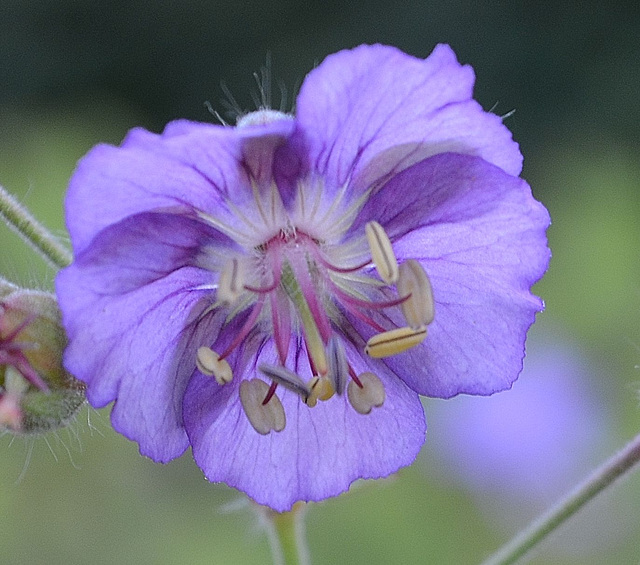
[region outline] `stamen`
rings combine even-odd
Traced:
[[[284,293],[279,290],[270,294],[273,335],[281,365],[285,364],[290,343],[291,335],[291,319],[288,302]]]
[[[369,309],[382,309],[396,306],[403,303],[407,300],[407,296],[403,296],[394,299],[383,301],[376,301],[359,298],[342,290],[339,286],[332,281],[329,282],[336,297],[340,299],[342,303],[349,302],[356,306]]]
[[[221,302],[228,304],[233,304],[242,293],[244,289],[243,285],[244,281],[244,269],[243,265],[236,257],[226,262],[220,274],[217,293],[217,299]]]
[[[232,370],[228,362],[220,357],[218,353],[205,346],[198,347],[196,355],[196,366],[199,371],[205,375],[214,377],[216,381],[219,385],[223,385],[232,381],[233,375]]]
[[[244,289],[257,294],[267,294],[271,292],[277,288],[280,284],[280,280],[276,279],[272,284],[264,287],[256,287],[249,285],[244,285]]]
[[[411,259],[402,263],[399,268],[399,276],[397,284],[397,290],[399,295],[407,298],[401,305],[402,310],[406,320],[410,327],[416,329],[429,324],[433,321],[435,312],[432,288],[430,281],[426,273],[418,261]]]
[[[368,260],[352,267],[339,267],[333,264],[325,258],[322,254],[318,252],[314,254],[314,258],[321,264],[328,269],[334,272],[345,274],[350,273],[354,273],[359,271],[368,265],[371,262]]]
[[[385,328],[376,322],[372,317],[357,309],[351,302],[341,299],[340,302],[344,307],[347,311],[357,318],[369,325],[374,329],[379,332],[384,332]],[[339,295],[336,297],[340,299]]]
[[[396,283],[398,276],[398,263],[393,250],[390,240],[383,227],[377,221],[369,221],[365,227],[365,232],[371,253],[373,262],[380,277],[384,281],[388,284]]]
[[[334,395],[335,391],[331,382],[328,377],[324,376],[320,377],[315,375],[308,383],[310,393],[305,403],[310,407],[314,407],[317,403],[318,400],[325,401],[330,399]]]
[[[370,413],[373,407],[379,407],[383,405],[386,397],[384,387],[380,379],[373,372],[365,372],[359,375],[358,379],[362,386],[358,386],[354,380],[350,381],[347,388],[347,396],[350,403],[355,410],[359,413],[365,415]]]
[[[416,329],[408,327],[403,327],[377,334],[371,337],[368,341],[365,347],[365,353],[371,357],[376,358],[382,358],[401,353],[421,343],[425,338],[427,334],[426,326]]]
[[[242,407],[250,423],[255,430],[262,435],[266,435],[273,431],[280,432],[285,428],[286,420],[284,409],[278,397],[274,395],[265,405],[262,402],[269,390],[269,385],[260,379],[242,380],[239,391]]]
[[[278,386],[278,382],[272,381],[265,397],[262,401],[263,406],[269,403],[272,397],[274,396]]]
[[[308,385],[295,373],[283,366],[278,366],[266,364],[262,364],[257,367],[260,371],[273,381],[294,392],[300,396],[305,402],[311,392],[311,390]]]
[[[265,300],[264,296],[260,296],[242,327],[233,340],[227,347],[224,352],[220,356],[221,360],[226,358],[249,334],[254,327],[259,316],[263,308]]]
[[[349,367],[343,343],[337,336],[333,335],[329,339],[327,347],[328,377],[335,391],[338,395],[342,395],[344,391],[349,374]]]

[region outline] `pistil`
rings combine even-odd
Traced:
[[[341,333],[333,327],[339,321],[327,313],[327,295],[340,304],[346,312],[362,321],[378,332],[366,342],[365,353],[376,360],[401,353],[423,342],[427,334],[427,325],[434,320],[434,300],[430,281],[422,266],[415,259],[398,263],[388,234],[378,222],[370,221],[364,226],[371,259],[362,262],[362,248],[353,247],[348,255],[304,231],[288,219],[280,230],[252,248],[257,256],[251,259],[260,265],[259,277],[251,277],[247,270],[249,263],[247,258],[233,257],[223,265],[218,281],[217,303],[232,307],[231,318],[255,300],[252,310],[237,334],[221,355],[206,347],[199,347],[196,359],[198,368],[202,373],[213,376],[221,386],[233,379],[231,368],[225,358],[248,337],[258,323],[267,322],[261,314],[268,297],[270,323],[278,361],[275,365],[262,363],[257,368],[271,383],[259,379],[243,380],[240,384],[240,397],[243,408],[251,424],[258,433],[265,435],[273,431],[281,431],[285,426],[284,410],[276,392],[279,386],[295,393],[310,408],[337,395],[346,394],[350,404],[356,412],[365,415],[385,402],[384,384],[372,371],[356,375],[348,359]],[[299,329],[304,337],[312,378],[307,382],[287,367],[292,333]],[[388,330],[389,317],[375,312],[400,306],[408,326]],[[275,200],[275,208],[263,209],[260,201],[260,214],[264,221],[270,217],[274,228],[281,216]],[[305,216],[306,204],[301,196],[299,203],[301,213]],[[393,296],[384,288],[396,285],[397,295]],[[372,262],[379,278],[370,275]],[[254,185],[256,200],[258,192]]]
[[[282,278],[282,284],[288,296],[294,305],[299,315],[303,328],[307,349],[312,360],[315,371],[319,374],[324,375],[328,372],[328,367],[325,352],[325,344],[320,333],[320,329],[298,282],[295,276],[292,268],[289,262],[285,262],[283,267]]]

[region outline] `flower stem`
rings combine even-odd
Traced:
[[[304,523],[305,503],[296,503],[290,512],[281,512],[267,511],[269,526],[269,539],[271,546],[274,565],[311,565],[310,557],[306,542]]]
[[[18,200],[0,185],[0,217],[42,256],[46,260],[55,267],[61,268],[67,266],[72,260],[72,254],[67,248],[60,244],[54,236],[23,206],[17,201]]]
[[[640,434],[597,469],[583,482],[576,487],[564,498],[537,519],[482,564],[484,565],[508,565],[514,563],[535,546],[600,492],[633,467],[640,459]]]

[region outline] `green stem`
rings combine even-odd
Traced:
[[[43,257],[55,267],[61,268],[67,266],[72,260],[72,254],[67,248],[60,244],[54,236],[24,207],[18,202],[16,198],[0,186],[0,217]]]
[[[274,565],[311,565],[310,557],[306,542],[304,523],[305,503],[296,503],[291,511],[280,513],[269,510],[267,512],[269,541],[271,546]]]
[[[621,450],[614,455],[588,477],[584,482],[580,484],[563,499],[537,519],[488,559],[482,565],[506,565],[514,563],[535,546],[600,492],[633,467],[640,459],[640,435],[638,435]]]

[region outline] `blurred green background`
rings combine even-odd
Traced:
[[[507,121],[525,156],[524,176],[551,212],[550,244],[554,255],[549,273],[536,289],[548,306],[531,338],[543,341],[548,331],[577,352],[596,405],[582,406],[583,394],[576,389],[575,400],[556,408],[559,414],[576,409],[600,431],[591,448],[571,444],[573,430],[567,430],[565,457],[578,462],[564,478],[549,479],[548,502],[640,430],[640,261],[640,158],[640,9],[636,3],[473,2],[413,1],[384,2],[204,1],[161,1],[3,0],[0,4],[0,183],[16,194],[53,231],[63,236],[62,197],[76,161],[96,142],[119,143],[129,128],[138,125],[157,131],[174,118],[214,121],[204,101],[224,113],[222,79],[243,108],[253,109],[251,94],[257,90],[252,75],[272,56],[274,84],[284,83],[290,99],[306,73],[329,53],[364,42],[390,43],[424,58],[438,42],[451,43],[461,61],[473,65],[477,75],[476,98],[499,115],[517,109]],[[165,467],[139,457],[136,445],[110,430],[108,411],[84,411],[71,429],[35,441],[0,438],[0,563],[12,564],[202,564],[269,563],[268,543],[251,508],[229,487],[207,484],[188,454]],[[455,453],[443,414],[462,409],[456,402],[428,400],[425,404],[429,426],[425,448],[415,465],[384,481],[365,483],[346,495],[308,508],[307,527],[313,564],[431,563],[474,564],[532,519],[544,505],[534,493],[497,491],[490,501],[443,458],[443,444]],[[538,564],[637,564],[640,560],[640,476],[633,476],[584,510],[578,519],[548,539],[528,562]],[[0,225],[0,273],[17,283],[50,289],[55,274],[12,233]],[[503,444],[536,441],[528,436],[508,438]],[[526,370],[521,380],[537,378]],[[524,467],[521,473],[545,473]],[[532,434],[539,430],[533,417]]]

